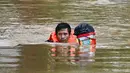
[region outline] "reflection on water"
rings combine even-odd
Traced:
[[[51,73],[49,72],[56,73],[91,73],[130,73],[130,56],[129,58],[130,50],[130,28],[130,13],[130,5],[128,0],[76,0],[78,1],[72,0],[0,0],[0,40],[8,39],[11,42],[4,41],[0,41],[0,54],[0,72],[3,73]],[[70,23],[73,29],[78,23],[83,22],[87,22],[93,25],[96,31],[97,44],[97,48],[96,52],[95,57],[91,59],[80,57],[79,56],[79,55],[72,51],[73,52],[63,52],[71,49],[70,48],[70,47],[66,49],[60,49],[58,50],[62,52],[57,52],[55,53],[51,51],[50,52],[50,48],[55,48],[45,45],[25,45],[12,47],[20,43],[41,43],[46,40],[49,35],[54,29],[53,29],[59,21],[64,21]],[[57,47],[60,48],[62,47]],[[72,57],[67,57],[70,56]],[[92,61],[94,62],[89,62]]]
[[[80,52],[80,49],[79,48],[75,48],[72,46],[65,46],[61,45],[57,45],[51,49],[51,55],[55,60],[57,62],[66,62],[79,65],[83,66],[87,66],[85,65],[91,62],[94,62],[94,56],[91,56],[95,53],[84,52]]]
[[[84,73],[88,72],[91,73],[95,72],[98,73],[104,73],[104,72],[108,73],[112,72],[110,73],[128,73],[130,72],[129,67],[130,69],[130,60],[129,53],[130,55],[129,49],[125,48],[124,49],[122,45],[122,49],[118,48],[114,49],[110,48],[109,49],[103,48],[97,48],[96,54],[95,57],[83,56],[82,56],[78,53],[78,49],[77,52],[75,47],[75,51],[71,53],[70,52],[70,45],[69,48],[65,47],[65,46],[61,48],[61,46],[57,48],[58,47],[52,47],[48,45],[41,44],[38,45],[21,45],[13,47],[12,48],[8,47],[4,48],[5,49],[0,48],[0,69],[2,73],[6,73],[4,72],[11,73],[45,73],[65,73],[63,72],[74,73],[74,72],[81,73],[79,72]],[[52,48],[53,49],[56,48],[58,49],[58,52],[52,52]],[[74,53],[73,54],[73,55],[70,54]],[[88,55],[87,52],[86,55]],[[64,49],[64,53],[63,51]]]
[[[19,73],[24,73],[37,72],[35,73],[44,72],[52,72],[57,73],[57,71],[61,70],[66,71],[64,70],[70,69],[70,70],[74,68],[71,68],[71,66],[75,68],[76,66],[77,70],[79,68],[85,68],[88,64],[92,63],[94,58],[93,59],[88,57],[89,56],[83,56],[83,57],[78,54],[79,53],[73,50],[77,48],[75,48],[71,49],[70,46],[61,46],[51,47],[47,45],[43,45],[45,44],[41,45],[23,45],[23,47],[21,47],[21,53],[20,64],[17,71],[21,72]],[[55,48],[57,50],[54,55],[51,50]]]

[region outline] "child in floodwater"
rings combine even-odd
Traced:
[[[79,25],[75,27],[74,31],[74,35],[76,35],[78,39],[80,47],[79,50],[80,48],[80,52],[81,54],[79,55],[86,56],[87,54],[84,53],[89,53],[89,56],[93,56],[92,57],[95,55],[96,48],[96,44],[95,31],[94,29],[90,24],[86,23],[80,23]]]

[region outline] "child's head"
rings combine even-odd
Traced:
[[[76,27],[75,27],[74,31],[74,35],[78,36],[77,37],[77,38],[84,37],[89,37],[93,35],[95,35],[95,30],[94,29],[90,24],[86,23],[82,23],[80,24]]]

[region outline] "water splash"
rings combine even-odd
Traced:
[[[105,5],[111,4],[115,4],[117,3],[107,0],[98,0],[94,2],[94,4]]]
[[[93,3],[93,4],[106,5],[113,4],[126,3],[129,1],[127,0],[98,0],[94,2]]]

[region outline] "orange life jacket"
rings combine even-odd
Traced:
[[[74,34],[73,36],[74,31],[72,31],[69,38],[67,43],[77,43],[77,38]],[[52,32],[48,40],[54,42],[59,42],[58,38],[57,40],[56,32]]]
[[[88,51],[93,52],[97,51],[96,50],[96,43],[95,32],[89,32],[91,33],[86,33],[78,35],[77,37],[80,38],[84,37],[88,37],[91,38],[87,40],[88,45],[87,43],[86,46],[89,46],[87,47],[91,50]],[[81,40],[79,40],[79,42],[80,46],[81,46],[85,45]]]
[[[77,37],[74,35],[72,34],[74,34],[74,30],[71,30],[71,33],[67,43],[78,43]],[[59,42],[58,38],[57,40],[56,32],[52,32],[48,40],[54,42]],[[69,56],[75,56],[74,51],[75,53],[75,48],[70,48],[69,52]],[[56,56],[56,48],[53,48],[52,47],[51,52],[54,52],[50,55],[55,56]],[[53,53],[54,53],[54,54],[53,55]]]

